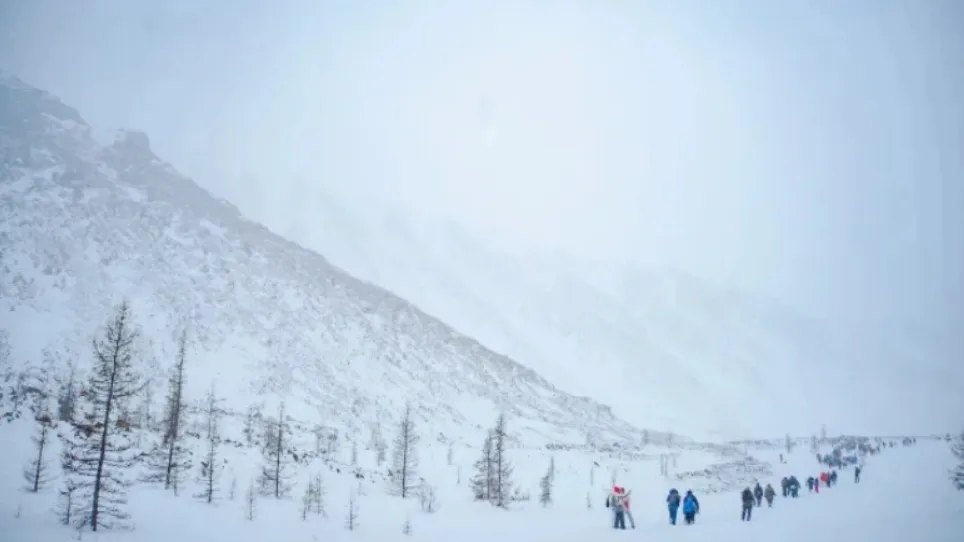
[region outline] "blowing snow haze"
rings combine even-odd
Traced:
[[[280,364],[273,319],[256,316],[261,305],[286,316],[285,355],[357,352],[366,337],[380,337],[352,376],[339,375],[325,385],[349,396],[380,377],[378,359],[402,363],[388,395],[414,393],[421,373],[433,375],[436,399],[473,390],[436,420],[439,424],[475,423],[493,411],[526,404],[524,386],[539,397],[524,409],[530,433],[567,438],[590,428],[621,439],[643,428],[697,437],[808,435],[825,423],[854,432],[946,431],[963,422],[961,347],[964,108],[962,9],[956,2],[669,2],[442,2],[349,4],[303,1],[36,2],[0,2],[4,235],[3,322],[20,357],[37,358],[49,342],[83,342],[119,295],[156,309],[151,321],[166,338],[188,312],[210,335],[202,347],[213,379],[230,356],[258,366],[231,382],[239,389],[286,390],[327,413],[311,380],[330,369]],[[114,259],[79,224],[121,208],[125,216],[97,227],[133,232]],[[268,297],[236,299],[217,269],[234,269],[244,290]],[[476,387],[496,365],[499,383],[527,375],[496,394]],[[339,305],[316,296],[324,284],[351,284]],[[392,411],[377,401],[381,384],[364,394],[366,413]],[[374,300],[385,296],[413,319],[398,322]],[[300,263],[291,269],[243,258],[246,253]],[[414,321],[426,327],[418,345],[401,339]],[[327,322],[317,336],[298,338],[316,317]],[[62,238],[55,244],[46,228],[56,224]],[[449,366],[440,351],[464,361]],[[165,261],[170,276],[154,272]]]

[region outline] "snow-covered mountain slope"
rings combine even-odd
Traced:
[[[305,183],[297,198],[277,202],[289,209],[290,223],[274,224],[299,242],[320,251],[353,274],[389,288],[497,350],[505,352],[567,389],[603,400],[619,415],[642,426],[673,429],[685,434],[722,438],[812,433],[825,423],[842,430],[894,432],[926,429],[940,432],[956,425],[944,413],[964,412],[964,398],[954,390],[964,389],[964,369],[954,357],[951,343],[932,334],[901,335],[877,325],[859,331],[848,324],[816,320],[774,300],[669,269],[639,269],[624,265],[598,265],[537,252],[511,254],[490,248],[453,223],[435,223],[423,218],[399,216],[390,206],[329,193]]]
[[[138,322],[164,366],[171,362],[173,334],[187,324],[193,340],[188,379],[197,395],[213,380],[235,403],[287,399],[292,416],[361,431],[364,424],[394,418],[405,400],[410,400],[439,436],[476,438],[477,429],[490,423],[496,410],[506,410],[523,440],[582,442],[589,431],[601,438],[639,439],[639,430],[614,416],[606,405],[562,392],[532,370],[489,349],[391,293],[346,274],[319,256],[242,217],[232,205],[218,200],[153,154],[146,134],[123,131],[112,145],[102,148],[90,137],[90,129],[77,112],[48,94],[7,75],[0,82],[0,326],[9,331],[15,361],[39,363],[42,349],[75,357],[82,366],[88,361],[90,339],[123,296],[130,299]]]

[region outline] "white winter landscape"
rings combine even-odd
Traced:
[[[123,5],[44,3],[0,6],[0,542],[119,541],[517,540],[583,541],[610,536],[647,540],[964,541],[964,366],[961,361],[959,204],[962,88],[937,63],[963,53],[951,4],[924,1],[916,12],[854,0],[831,7],[833,22],[793,1],[779,15],[769,3],[741,0],[712,10],[689,4],[457,3],[352,8],[292,0],[231,4],[131,0]],[[666,501],[669,489],[692,490],[701,503],[694,525],[670,525]],[[839,482],[795,497],[780,496],[781,479],[835,471]],[[775,486],[777,497],[741,522],[741,491],[757,484]],[[629,488],[634,526],[613,530],[613,486]],[[891,84],[891,75],[913,69],[920,87]]]

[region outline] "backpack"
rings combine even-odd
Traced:
[[[697,502],[695,496],[691,495],[687,495],[683,501],[683,509],[684,513],[695,513],[697,509]]]
[[[613,496],[613,503],[612,507],[618,512],[619,512],[625,509],[623,497],[619,496]]]

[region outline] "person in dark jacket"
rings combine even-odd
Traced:
[[[670,525],[676,525],[678,511],[681,503],[681,499],[678,491],[675,488],[670,490],[666,500],[668,508],[670,521]]]
[[[808,488],[809,493],[814,491],[815,479],[813,476],[809,476],[806,481]]]
[[[742,491],[742,508],[741,521],[750,521],[752,513],[752,510],[755,504],[754,495],[748,486]]]
[[[836,485],[838,477],[838,474],[836,470],[832,470],[830,474],[829,481],[829,485],[832,486]]]
[[[789,477],[789,486],[790,496],[793,498],[798,498],[799,494],[800,486],[799,480],[794,476]]]
[[[771,484],[768,483],[766,487],[764,492],[764,496],[768,503],[768,507],[772,507],[775,496],[775,491]]]
[[[781,481],[782,495],[783,497],[787,497],[789,495],[788,484],[789,486],[789,481],[787,477],[783,477]]]
[[[625,530],[625,518],[624,499],[621,492],[621,488],[614,485],[613,492],[609,497],[606,505],[611,508],[613,513],[613,528],[618,529]]]
[[[764,491],[758,481],[753,490],[753,495],[756,501],[756,506],[762,506],[762,502]]]
[[[687,524],[693,524],[695,521],[695,517],[699,512],[700,509],[699,502],[691,490],[687,490],[682,502],[683,513],[684,515],[684,522]]]
[[[854,474],[855,472],[855,483],[859,483],[860,481],[860,477],[862,469],[861,465],[857,465],[856,464]]]

